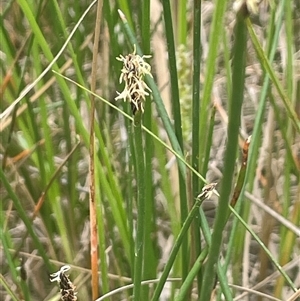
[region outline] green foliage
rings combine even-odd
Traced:
[[[250,0],[233,11],[231,1],[179,1],[180,5],[173,1],[103,1],[101,20],[96,19],[96,1],[31,1],[19,0],[1,2],[0,30],[1,90],[0,115],[1,151],[1,210],[0,214],[1,260],[0,295],[13,300],[59,300],[60,292],[49,280],[49,274],[59,271],[61,266],[70,265],[69,278],[75,285],[79,300],[92,300],[90,223],[89,212],[89,162],[91,94],[95,97],[95,194],[99,258],[96,269],[99,273],[99,300],[210,300],[213,293],[217,300],[243,300],[248,296],[258,301],[270,295],[275,300],[286,300],[297,291],[297,276],[299,272],[300,180],[299,164],[300,126],[299,117],[300,85],[295,58],[300,49],[298,32],[300,13],[299,4],[292,1],[264,2],[256,8]],[[149,88],[143,97],[142,104],[144,112],[133,110],[132,103],[114,100],[125,87],[119,80],[123,66],[115,57],[133,54],[135,50],[151,67],[151,73],[141,76]],[[101,22],[98,65],[94,67],[92,53],[95,22]],[[218,182],[214,195],[205,200],[198,197],[205,185]],[[243,140],[252,135],[247,162],[244,158]],[[95,94],[91,90],[91,73],[97,73]],[[234,195],[238,195],[236,206],[232,206]],[[130,91],[133,98],[139,89]]]

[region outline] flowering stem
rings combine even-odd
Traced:
[[[179,144],[176,136],[174,132],[173,126],[170,120],[162,99],[158,88],[153,78],[146,74],[145,76],[145,80],[152,92],[153,99],[156,105],[158,113],[163,123],[169,139],[172,146],[174,150],[180,157],[184,157],[182,150]],[[122,20],[124,28],[129,40],[132,45],[136,45],[137,54],[142,55],[141,49],[138,45],[137,41],[127,21],[124,14],[119,10],[119,14]],[[178,165],[181,173],[184,177],[187,171],[183,162],[179,160],[177,160]]]
[[[182,228],[181,228],[177,238],[170,253],[169,258],[160,277],[160,279],[155,290],[151,301],[156,301],[159,299],[160,295],[172,267],[178,253],[179,249],[182,244],[188,230],[192,222],[197,214],[199,210],[200,206],[204,200],[210,198],[214,190],[216,183],[212,183],[207,185],[202,189],[202,193],[198,196],[192,208],[183,224]]]
[[[144,179],[145,169],[144,154],[141,123],[138,123],[134,128],[134,144],[136,163],[136,173],[137,195],[137,217],[136,240],[135,244],[134,265],[134,279],[133,300],[137,301],[141,300],[141,285],[143,265],[143,255],[145,222],[145,196],[144,192],[145,190]],[[137,112],[135,116],[135,120],[137,118],[141,119],[141,112]]]

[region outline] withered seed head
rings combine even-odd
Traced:
[[[76,295],[77,293],[75,290],[76,288],[74,284],[70,281],[69,277],[64,273],[70,269],[70,266],[66,265],[61,267],[61,269],[57,272],[50,275],[50,281],[52,282],[56,281],[59,283],[61,296],[61,300],[64,301],[76,301],[77,299]]]
[[[144,112],[144,104],[146,96],[148,96],[151,90],[143,80],[146,73],[151,76],[151,67],[148,63],[144,61],[144,58],[148,58],[152,56],[146,55],[140,56],[136,54],[136,48],[134,47],[133,53],[125,56],[125,57],[121,55],[116,59],[123,62],[123,67],[121,71],[120,80],[119,78],[120,83],[125,82],[125,86],[123,91],[121,93],[117,92],[118,96],[114,99],[117,100],[122,99],[131,103],[133,115],[138,111]]]

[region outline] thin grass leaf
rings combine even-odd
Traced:
[[[142,128],[146,133],[150,135],[156,140],[173,154],[175,155],[179,162],[185,166],[199,177],[202,181],[206,183],[206,181],[204,177],[198,172],[181,156],[173,149],[147,128],[143,125]],[[120,113],[121,114],[131,121],[134,121],[134,119],[122,110],[110,102],[100,96],[96,94],[94,94],[94,96],[104,102],[109,106]],[[92,92],[78,83],[74,81],[69,78],[64,76],[61,74],[54,71],[52,72],[56,73],[59,76],[68,81],[79,87],[89,93],[93,94]]]
[[[19,299],[13,291],[9,283],[7,283],[7,282],[2,274],[0,274],[0,282],[1,284],[7,292],[9,297],[10,297],[12,301],[19,301]]]
[[[218,53],[219,47],[219,43],[222,33],[223,23],[227,1],[217,1],[215,8],[211,27],[210,31],[211,31],[209,43],[209,50],[206,65],[205,79],[203,87],[203,92],[201,101],[200,114],[200,130],[199,128],[200,141],[206,141],[207,127],[206,127],[209,114],[208,113],[210,106],[211,96],[215,71],[216,61]],[[204,159],[204,155],[206,151],[205,147],[200,148],[199,157],[199,165],[201,169],[201,173],[203,173],[202,168],[202,163]]]
[[[284,270],[279,264],[272,254],[262,242],[261,240],[248,225],[236,211],[231,207],[230,208],[231,212],[235,215],[242,224],[252,236],[258,243],[262,249],[263,249],[277,269],[287,282],[292,290],[295,292],[297,291],[297,288],[293,282]]]
[[[247,19],[247,25],[248,31],[252,41],[254,47],[257,53],[258,58],[261,64],[265,71],[269,76],[275,87],[276,87],[277,91],[281,98],[294,127],[297,132],[300,132],[300,122],[299,122],[295,111],[292,105],[291,101],[284,90],[277,76],[276,76],[274,71],[268,59],[261,46],[255,33],[251,22],[250,19]]]

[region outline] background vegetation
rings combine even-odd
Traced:
[[[91,1],[1,0],[0,48],[1,74],[1,145],[1,216],[0,220],[1,300],[60,300],[58,286],[49,281],[49,275],[67,263],[72,268],[67,273],[76,287],[78,300],[91,300],[112,292],[105,300],[257,300],[296,300],[300,283],[299,260],[300,238],[300,121],[300,3],[296,1],[264,1],[256,6],[256,1],[251,1],[236,12],[233,1],[128,1],[124,0],[96,2],[88,9]],[[144,58],[152,67],[153,80],[148,74],[144,79],[153,92],[146,100],[141,122],[136,118],[133,126],[130,103],[114,100],[125,86],[119,80],[123,64],[116,57],[133,53],[135,44],[138,54],[151,54],[152,58]],[[199,207],[192,207],[204,184],[218,182],[215,193]],[[90,231],[93,220],[97,226],[97,232]],[[97,50],[94,43],[95,31],[99,41]],[[252,134],[250,146],[243,143]],[[125,18],[120,18],[118,8],[124,13]],[[95,123],[91,118],[95,107]],[[95,148],[91,139],[95,135]],[[92,173],[94,182],[88,181]]]

